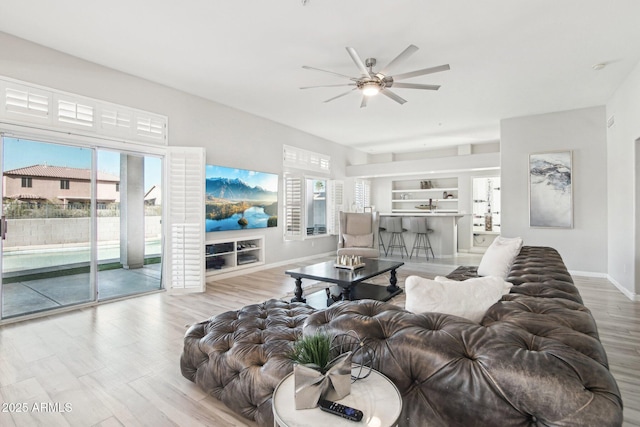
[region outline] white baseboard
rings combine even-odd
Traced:
[[[628,290],[607,273],[590,272],[580,271],[576,271],[570,270],[569,273],[573,276],[580,276],[587,277],[602,278],[606,279],[610,282],[624,295],[632,301],[640,301],[640,296],[637,294]]]
[[[573,276],[593,277],[596,278],[608,278],[608,275],[605,273],[593,272],[581,271],[569,270],[569,273]]]
[[[611,276],[607,274],[606,277],[616,288],[628,298],[632,301],[640,301],[640,296],[637,294],[629,290],[623,286],[612,277]]]

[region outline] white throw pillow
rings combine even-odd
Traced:
[[[343,234],[344,243],[344,247],[358,247],[367,248],[373,246],[373,233],[362,235],[355,235]]]
[[[432,280],[416,276],[408,276],[405,282],[406,302],[406,309],[415,313],[434,312],[450,314],[466,318],[474,322],[479,323],[490,306],[499,301],[502,295],[509,293],[512,284],[499,277],[492,276],[469,279],[464,281],[456,281],[441,277]]]
[[[523,244],[523,240],[519,237],[515,238],[506,238],[499,235],[487,249],[481,260],[478,269],[478,276],[495,276],[503,278],[507,277],[510,268],[516,256],[518,255]]]

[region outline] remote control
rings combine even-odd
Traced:
[[[363,412],[354,408],[349,407],[332,401],[321,399],[319,402],[320,409],[329,413],[340,416],[347,419],[354,421],[361,421],[363,417]]]

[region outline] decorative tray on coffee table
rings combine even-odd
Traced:
[[[352,270],[355,270],[364,267],[366,264],[362,260],[361,256],[348,256],[344,255],[342,256],[338,256],[334,265],[337,268]]]

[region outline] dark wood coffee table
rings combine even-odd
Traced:
[[[364,259],[365,266],[354,270],[339,268],[335,267],[333,260],[285,271],[285,274],[289,275],[295,279],[295,297],[290,301],[295,302],[307,302],[303,297],[302,278],[337,284],[341,289],[341,300],[373,299],[386,302],[403,291],[397,284],[396,269],[403,265],[403,262],[374,259]],[[363,282],[386,272],[390,272],[389,286],[382,286]],[[327,294],[329,306],[331,297]]]

